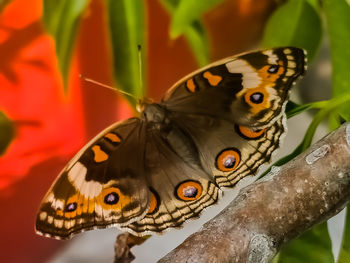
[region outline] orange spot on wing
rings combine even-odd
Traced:
[[[114,142],[119,142],[121,141],[120,137],[113,133],[108,133],[104,136],[107,138],[111,141]]]
[[[250,89],[244,94],[244,99],[247,104],[251,106],[251,107],[250,111],[254,114],[256,114],[260,112],[262,110],[266,109],[270,107],[270,98],[269,100],[270,95],[265,87],[263,87],[265,86],[261,87]],[[258,93],[256,92],[262,93],[264,97],[262,103],[256,104],[252,102],[251,102],[250,98],[253,93]]]
[[[107,210],[122,211],[122,208],[131,203],[131,197],[123,194],[120,190],[119,188],[113,187],[110,187],[103,189],[97,199],[98,204],[104,209]],[[117,202],[114,204],[107,204],[105,201],[106,196],[112,193],[113,193],[117,194],[118,198],[118,202]]]
[[[239,151],[233,148],[229,148],[224,150],[219,153],[216,159],[216,166],[220,171],[227,172],[235,170],[240,162],[240,155]]]
[[[152,214],[152,213],[156,212],[157,209],[159,204],[158,203],[158,199],[156,195],[153,191],[152,189],[150,192],[150,206],[148,212],[148,214]]]
[[[85,198],[81,193],[79,196],[77,212],[77,216],[78,216],[84,213],[93,213],[95,209],[95,203],[94,198],[90,199],[89,198]]]
[[[276,82],[281,76],[285,72],[286,68],[284,66],[282,61],[278,61],[278,70],[269,72],[270,67],[275,65],[267,65],[263,67],[256,71],[260,80],[258,85],[254,88],[244,89],[245,92],[243,96],[244,100],[250,107],[250,112],[255,115],[259,113],[263,110],[267,109],[271,107],[271,100],[275,97],[279,97],[272,91],[277,88],[274,87]],[[251,96],[255,93],[261,93],[263,96],[263,101],[258,103],[251,101]]]
[[[57,210],[56,213],[59,216],[63,216],[66,218],[71,219],[69,218],[79,217],[81,214],[86,213],[93,213],[95,209],[95,203],[94,199],[88,199],[86,198],[82,195],[78,193],[69,198],[68,199],[65,204],[65,206],[64,211],[60,210]],[[67,211],[67,206],[72,203],[76,203],[76,209],[73,211]]]
[[[65,206],[64,217],[68,218],[72,218],[76,217],[77,213],[77,209],[76,209],[73,211],[67,211],[67,209],[66,209],[69,204],[76,203],[77,205],[77,207],[79,207],[78,200],[78,195],[76,194],[74,195],[69,198],[68,199],[66,203],[65,202]],[[60,213],[58,210],[56,213]]]
[[[258,74],[260,78],[262,78],[263,81],[274,82],[282,75],[285,70],[285,69],[283,66],[283,62],[281,61],[278,62],[279,67],[278,71],[275,73],[269,73],[268,71],[271,65],[267,65],[263,67],[259,70],[258,69]]]
[[[61,210],[57,210],[56,213],[57,215],[62,216],[64,215],[63,211]]]
[[[196,86],[192,78],[188,80],[187,79],[186,84],[187,88],[190,92],[194,93],[196,90]]]
[[[94,158],[95,162],[102,162],[107,160],[108,159],[108,155],[103,151],[102,151],[100,146],[99,145],[95,145],[91,148],[94,154]]]
[[[256,131],[252,130],[249,128],[245,126],[237,126],[239,134],[243,136],[244,137],[251,139],[256,139],[260,137],[264,134],[265,130],[265,129],[258,130]]]
[[[211,86],[216,86],[221,82],[222,78],[221,76],[217,75],[213,75],[211,72],[207,71],[203,73],[203,77],[206,78]]]
[[[185,201],[190,201],[197,200],[202,194],[202,185],[198,182],[190,180],[188,181],[186,181],[179,184],[176,189],[176,194],[179,199]],[[194,196],[186,196],[186,192],[189,191],[193,190],[195,194]]]

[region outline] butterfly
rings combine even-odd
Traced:
[[[203,209],[218,202],[223,187],[234,187],[242,178],[256,174],[259,167],[270,161],[272,153],[280,146],[282,136],[286,131],[286,118],[284,112],[291,86],[299,76],[303,75],[306,67],[306,53],[301,49],[293,47],[282,47],[233,56],[213,63],[184,77],[168,90],[160,103],[144,103],[140,116],[118,122],[104,130],[79,151],[63,170],[44,197],[36,218],[36,232],[45,236],[61,239],[66,239],[77,233],[90,229],[116,226],[138,236],[164,232],[164,229],[181,227],[187,219],[198,217]]]

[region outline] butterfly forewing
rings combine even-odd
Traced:
[[[228,58],[210,65],[187,76],[171,88],[165,96],[162,103],[169,111],[187,114],[195,114],[222,118],[246,126],[260,128],[271,125],[282,113],[284,104],[287,100],[290,88],[292,84],[298,77],[304,73],[305,61],[304,51],[300,49],[291,47],[287,47],[249,53]]]
[[[144,125],[140,119],[134,118],[113,125],[99,135],[75,157],[63,171],[51,188],[44,199],[37,216],[36,227],[37,232],[45,235],[63,239],[83,230],[111,225],[123,226],[142,218],[147,211],[149,204],[149,189],[146,182],[142,165],[144,161]]]

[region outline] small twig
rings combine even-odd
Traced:
[[[144,242],[150,237],[148,236],[142,237],[138,237],[126,232],[123,233],[118,235],[115,244],[115,254],[114,263],[128,263],[132,262],[135,258],[135,257],[131,252],[130,250],[133,246],[142,244]]]

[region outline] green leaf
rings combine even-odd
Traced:
[[[173,15],[173,19],[171,25],[170,34],[173,39],[177,37],[185,32],[187,27],[191,25],[194,21],[200,19],[201,15],[216,5],[222,2],[224,0],[207,0],[203,1],[193,0],[180,0],[180,1],[175,10]]]
[[[209,43],[207,35],[203,26],[201,22],[199,21],[194,21],[191,26],[186,28],[184,34],[192,50],[199,65],[199,66],[203,67],[209,63]]]
[[[291,101],[288,101],[286,108],[286,112],[287,118],[290,118],[303,112],[310,109],[321,109],[326,107],[329,103],[329,101],[321,101],[310,103],[300,105]]]
[[[307,262],[328,263],[334,262],[332,251],[332,245],[330,237],[328,232],[327,223],[325,222],[314,227],[310,230],[301,235],[300,237],[289,242],[286,246],[282,248],[278,255],[278,260],[275,262],[282,263],[303,263]]]
[[[145,23],[145,9],[143,0],[107,0],[107,7],[109,22],[109,26],[111,38],[113,55],[114,69],[114,74],[117,84],[120,89],[133,95],[138,99],[144,97],[144,91],[143,84],[146,83],[145,78],[145,56],[146,52],[145,39],[146,30]],[[135,98],[127,97],[130,103],[135,106],[137,102]],[[141,46],[141,62],[138,46]],[[141,68],[142,75],[140,79],[140,66]]]
[[[350,262],[350,205],[348,205],[346,209],[345,228],[344,226],[343,234],[343,238],[339,254],[338,261],[336,262],[341,263],[346,263]]]
[[[350,76],[349,72],[350,64],[350,7],[346,0],[322,0],[323,7],[326,18],[330,42],[332,65],[333,96],[338,97],[344,94],[350,93]],[[350,104],[348,104],[339,109],[339,111],[333,114],[340,114],[348,120],[350,119]],[[336,116],[332,116],[331,121],[331,129],[334,129],[341,124],[336,121]]]
[[[58,61],[58,65],[62,76],[65,90],[67,89],[70,65],[78,28],[81,20],[82,15],[89,1],[87,0],[43,0],[43,24],[49,34],[54,38],[55,44],[55,48]]]
[[[203,25],[202,24],[199,19],[196,19],[185,28],[183,33],[186,39],[194,54],[197,61],[200,66],[206,66],[209,62],[209,43],[207,35]],[[176,9],[180,2],[180,0],[160,0],[163,5],[172,16],[174,20],[174,14]]]
[[[310,3],[304,0],[289,0],[278,8],[270,17],[267,23],[264,34],[262,44],[263,46],[268,48],[282,46],[293,46],[306,49],[308,52],[308,57],[311,61],[315,55],[321,40],[322,32],[322,23],[318,14]]]
[[[286,108],[286,114],[288,119],[305,111],[311,108],[311,104],[306,104],[300,105],[292,101],[288,101]]]
[[[335,98],[330,100],[326,102],[321,102],[315,103],[315,105],[320,106],[322,106],[321,110],[315,115],[306,132],[302,141],[298,147],[296,148],[297,150],[299,146],[301,151],[297,153],[303,152],[303,151],[310,147],[311,144],[317,128],[319,125],[327,116],[338,108],[345,104],[349,103],[350,99],[350,94],[346,94],[348,95],[338,98]]]
[[[306,0],[315,10],[320,11],[320,0]]]
[[[0,112],[0,155],[4,154],[10,143],[14,137],[15,133],[15,131],[14,127],[12,123],[5,114],[1,111]]]

